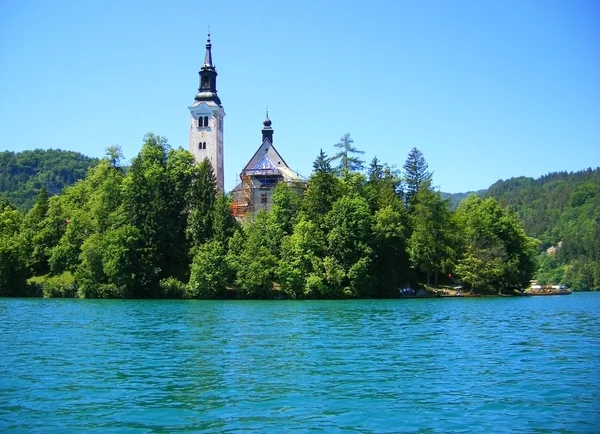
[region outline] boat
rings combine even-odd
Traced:
[[[573,291],[563,285],[549,284],[551,285],[543,285],[538,283],[534,279],[530,283],[530,287],[525,290],[524,293],[529,296],[539,296],[562,295],[570,295]]]

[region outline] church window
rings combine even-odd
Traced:
[[[206,142],[203,142],[203,149],[206,149]]]
[[[204,118],[200,117],[198,119],[198,128],[201,128],[203,125],[203,119]]]
[[[208,116],[205,116],[204,119],[204,127],[208,127]]]

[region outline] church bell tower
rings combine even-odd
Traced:
[[[210,159],[217,181],[217,185],[220,191],[224,193],[223,145],[223,121],[225,114],[221,101],[217,94],[216,83],[217,73],[212,61],[212,46],[209,32],[207,40],[204,63],[199,72],[199,88],[193,104],[189,107],[190,113],[189,150],[194,156],[197,162],[201,162],[206,158]]]

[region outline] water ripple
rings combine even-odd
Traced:
[[[278,302],[113,301],[0,299],[0,430],[8,432],[117,432],[121,433],[204,432],[399,432],[596,432],[600,423],[600,294],[574,294],[568,297],[504,299]]]

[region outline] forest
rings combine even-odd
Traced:
[[[36,149],[18,153],[7,151],[0,152],[0,200],[6,199],[19,209],[25,211],[31,208],[35,202],[37,196],[44,186],[50,194],[58,194],[66,187],[85,177],[89,168],[98,163],[98,159],[88,157],[76,152],[53,149],[46,150]]]
[[[107,157],[89,166],[86,176],[54,195],[42,187],[32,207],[26,210],[0,198],[0,295],[97,298],[277,298],[301,299],[394,297],[402,287],[461,285],[477,293],[495,294],[525,287],[534,276],[557,283],[571,282],[574,289],[598,289],[600,285],[598,262],[599,193],[598,170],[581,172],[576,187],[561,174],[548,175],[557,186],[545,188],[547,181],[526,181],[532,190],[514,188],[515,180],[501,181],[480,195],[468,195],[455,209],[432,186],[432,175],[420,150],[412,148],[401,171],[374,158],[367,166],[347,133],[335,146],[337,151],[330,159],[323,150],[317,156],[303,196],[299,196],[282,183],[276,186],[273,209],[241,223],[232,218],[228,196],[219,193],[209,160],[197,164],[187,150],[171,148],[165,138],[148,133],[140,151],[127,168],[122,167],[119,147],[108,148]],[[552,211],[546,227],[536,217]],[[559,204],[552,193],[558,190],[565,199]]]

